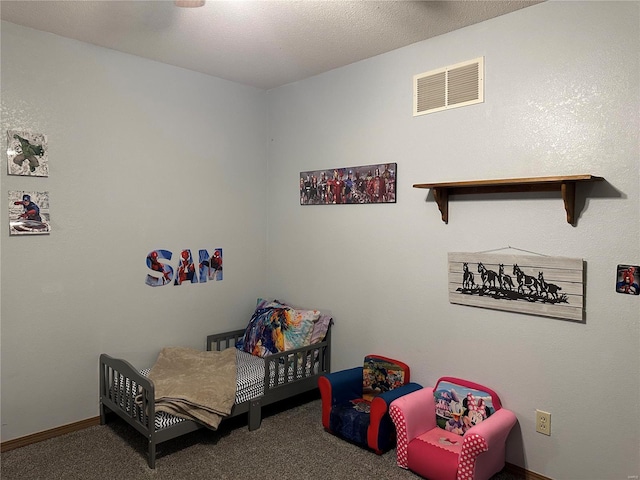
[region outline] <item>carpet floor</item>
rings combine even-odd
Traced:
[[[113,479],[124,480],[241,479],[272,478],[280,480],[315,479],[344,480],[351,479],[416,480],[421,477],[397,467],[395,449],[380,456],[344,441],[324,431],[321,424],[321,403],[316,394],[300,396],[288,402],[285,410],[282,405],[263,408],[262,428],[249,432],[245,415],[223,421],[217,432],[203,429],[173,440],[162,443],[157,447],[156,470],[149,469],[146,460],[147,446],[146,439],[114,415],[105,426],[96,426],[3,453],[1,457],[0,478],[8,480],[94,480]],[[494,476],[491,480],[521,480],[521,478],[503,471]]]

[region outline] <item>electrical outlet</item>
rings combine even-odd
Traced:
[[[551,436],[551,414],[540,410],[536,410],[536,431],[543,434]]]

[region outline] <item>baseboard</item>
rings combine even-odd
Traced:
[[[29,445],[35,443],[46,440],[77,431],[100,424],[100,416],[90,418],[48,430],[7,441],[0,443],[0,452],[4,452]]]
[[[525,480],[552,480],[552,479],[536,473],[527,470],[514,464],[506,463],[504,470],[509,473],[522,477]]]

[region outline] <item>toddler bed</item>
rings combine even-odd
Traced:
[[[269,345],[274,329],[264,329],[265,323],[272,324],[276,315],[282,320],[281,308],[271,306],[266,310],[259,305],[247,328],[208,336],[206,340],[206,351],[221,351],[231,348],[236,348],[237,382],[235,400],[229,418],[248,413],[248,430],[260,428],[262,407],[317,388],[319,376],[330,372],[331,330],[332,318],[325,316],[316,316],[310,331],[305,333],[305,341],[301,347],[286,349],[297,343],[290,341],[279,342],[284,351],[279,351],[275,345]],[[100,422],[105,425],[107,413],[114,412],[148,439],[148,466],[155,469],[156,448],[158,444],[205,427],[202,422],[178,417],[169,413],[156,411],[154,382],[147,377],[150,369],[138,370],[125,360],[101,353],[100,358]],[[256,334],[260,337],[256,345]]]

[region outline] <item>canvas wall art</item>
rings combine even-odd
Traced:
[[[9,191],[8,195],[10,230],[10,235],[21,235],[48,234],[51,230],[50,224],[49,203],[49,192],[19,191]]]
[[[372,165],[336,168],[303,172],[300,173],[300,205],[308,205],[355,204],[390,203],[396,203],[396,187],[397,163],[386,163]]]
[[[7,153],[8,160],[7,165],[9,175],[37,176],[47,177],[49,175],[48,152],[48,145],[46,135],[41,133],[35,133],[19,130],[8,130]]]
[[[584,268],[582,259],[576,258],[503,254],[471,253],[448,253],[448,261],[449,299],[451,303],[579,321],[584,320]]]

